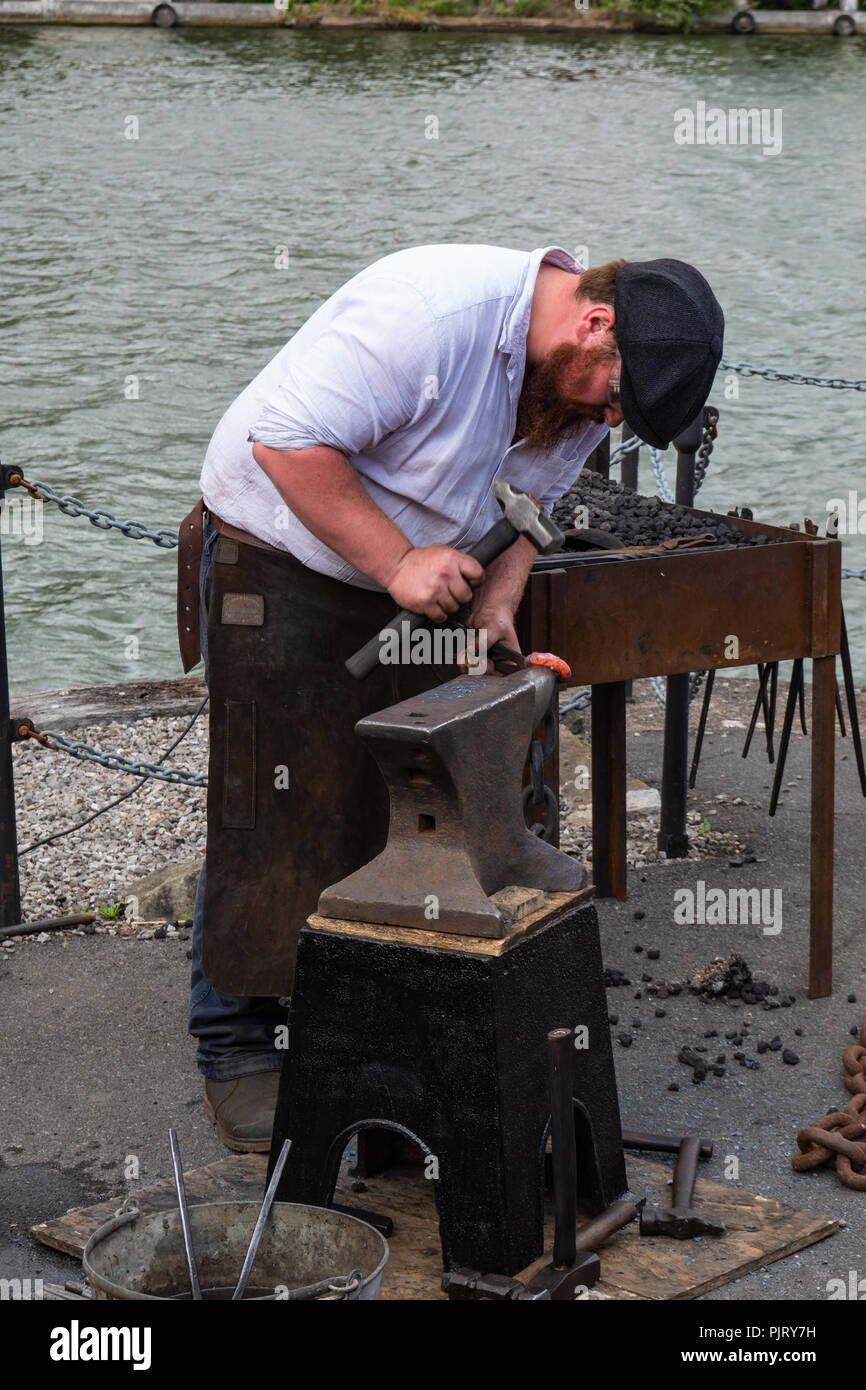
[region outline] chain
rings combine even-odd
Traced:
[[[553,843],[558,825],[558,806],[557,799],[552,790],[544,781],[544,765],[553,753],[556,745],[558,697],[555,688],[543,719],[543,738],[531,740],[526,759],[530,769],[530,783],[524,788],[522,801],[524,817],[530,831],[546,842]],[[530,826],[528,816],[530,803],[534,806],[544,808],[543,820]]]
[[[8,474],[6,481],[9,486],[22,486],[37,500],[50,502],[56,505],[63,514],[72,517],[85,516],[96,528],[106,531],[117,528],[124,536],[135,540],[148,539],[161,548],[170,549],[177,548],[178,534],[167,529],[151,530],[145,523],[133,520],[121,521],[103,509],[90,510],[78,499],[72,496],[58,496],[49,485],[36,481],[28,481],[16,470]]]
[[[609,465],[613,466],[621,462],[625,456],[636,448],[638,449],[645,443],[638,436],[633,434],[616,448],[610,456]]]
[[[29,721],[22,721],[17,728],[18,737],[22,739],[33,738],[43,746],[54,751],[62,751],[80,760],[93,762],[109,769],[145,778],[191,786],[207,787],[207,777],[181,769],[168,769],[156,764],[126,759],[118,755],[104,753],[83,742],[68,740],[55,733],[48,735],[34,728]]]
[[[866,390],[866,380],[857,380],[838,377],[825,377],[794,372],[788,372],[772,367],[759,367],[749,362],[733,362],[723,357],[720,363],[721,368],[732,371],[744,376],[758,376],[768,380],[789,382],[795,384],[819,386],[834,389],[852,389],[860,391]]]
[[[650,677],[650,682],[654,693],[659,704],[663,709],[666,705],[666,688],[663,678],[659,676]],[[691,673],[689,687],[689,701],[693,700],[699,691],[707,673],[705,671]]]
[[[696,494],[704,480],[718,432],[719,410],[715,407],[709,406],[705,408],[701,443],[697,451],[694,472],[694,488]]]
[[[565,704],[560,706],[559,711],[559,716],[561,720],[565,714],[574,711],[581,711],[587,709],[592,704],[592,692],[590,687],[585,690],[579,691]]]
[[[664,472],[660,451],[650,446],[650,456],[658,493],[662,500],[671,504],[675,503],[675,497],[668,484]]]
[[[835,1168],[836,1173],[843,1185],[856,1190],[866,1190],[866,1131],[866,1015],[861,1022],[859,1043],[848,1048],[843,1055],[844,1083],[853,1096],[843,1111],[831,1112],[800,1131],[797,1136],[798,1151],[792,1158],[792,1167],[799,1172],[806,1172],[827,1164]]]

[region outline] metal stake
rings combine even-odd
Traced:
[[[556,1218],[552,1262],[554,1270],[568,1269],[574,1264],[576,1253],[576,1222],[577,1218],[576,1147],[573,1089],[574,1053],[574,1035],[571,1029],[561,1028],[547,1033],[550,1067],[551,1129],[553,1180]]]
[[[12,751],[13,731],[10,713],[5,607],[2,572],[2,559],[0,559],[0,928],[21,922],[20,890]],[[10,469],[3,466],[0,470],[0,510],[5,502],[6,481]]]
[[[286,1139],[275,1164],[252,1235],[235,1290],[232,1295],[232,1301],[241,1300],[245,1291],[267,1219],[273,1202],[292,1143],[291,1139]]]
[[[688,728],[690,672],[668,676],[666,689],[665,722],[660,817],[657,845],[669,858],[686,857],[689,843],[686,827],[688,762]],[[703,409],[673,442],[677,452],[676,504],[693,507],[695,494],[695,461],[703,431]]]
[[[172,1164],[185,1251],[193,1300],[198,1301],[202,1299],[192,1240],[188,1209],[186,1200],[179,1146],[176,1131],[170,1126],[169,1137]]]

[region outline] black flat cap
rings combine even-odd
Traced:
[[[694,419],[707,400],[723,350],[724,314],[705,278],[692,265],[671,258],[640,262],[627,262],[617,270],[614,301],[616,342],[621,356],[620,401],[625,421],[640,438],[657,448],[664,448]]]

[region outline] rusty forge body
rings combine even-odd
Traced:
[[[543,1250],[544,1151],[550,1124],[546,1038],[551,1029],[589,1028],[589,1047],[575,1054],[569,1118],[574,1128],[573,1200],[594,1213],[622,1199],[627,1184],[595,909],[583,867],[527,829],[522,812],[522,771],[533,730],[555,694],[556,674],[537,665],[507,677],[460,677],[360,721],[355,732],[368,743],[388,785],[391,800],[390,837],[381,855],[324,892],[301,937],[271,1154],[289,1137],[293,1145],[279,1189],[280,1200],[330,1204],[344,1147],[355,1132],[391,1130],[409,1137],[432,1160],[445,1268],[472,1266],[507,1277],[529,1265]],[[503,904],[502,889],[536,890],[520,919]]]

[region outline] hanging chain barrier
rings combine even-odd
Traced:
[[[526,760],[530,770],[530,780],[523,792],[523,812],[529,829],[547,843],[553,843],[558,825],[558,798],[544,780],[544,766],[555,750],[557,735],[558,694],[555,688],[542,720],[543,738],[531,740]],[[543,809],[543,820],[533,824],[529,823],[529,805]]]
[[[694,482],[695,494],[699,490],[705,478],[718,432],[719,411],[716,407],[706,406],[704,413],[701,444],[697,450],[694,473]]]
[[[47,734],[35,728],[30,720],[19,720],[16,729],[16,741],[32,739],[50,750],[64,752],[80,760],[96,763],[108,769],[140,777],[189,786],[207,787],[207,776],[182,769],[166,768],[156,764],[124,758],[120,755],[102,752],[83,742],[67,739],[56,733]]]
[[[746,377],[757,376],[767,380],[782,381],[792,384],[817,386],[832,389],[850,389],[860,391],[866,390],[866,380],[859,380],[807,374],[791,371],[786,371],[770,366],[760,367],[748,362],[733,362],[722,356],[720,367]]]
[[[25,478],[17,466],[5,466],[3,470],[5,487],[23,487],[35,500],[52,503],[65,515],[74,518],[84,516],[96,528],[106,532],[115,530],[131,540],[147,539],[165,551],[177,549],[178,534],[166,528],[152,529],[136,519],[121,520],[103,508],[91,509],[73,495],[59,495],[45,482]],[[181,769],[170,769],[101,752],[87,744],[36,731],[29,721],[21,721],[17,731],[18,739],[33,738],[44,746],[131,775],[184,785],[206,787],[207,777]],[[749,362],[735,362],[723,357],[719,366],[742,376],[836,389],[866,390],[866,381],[785,371],[771,366],[761,367]],[[529,753],[532,782],[524,793],[524,808],[532,797],[532,805],[547,807],[544,826],[534,825],[532,830],[550,842],[556,831],[556,799],[539,772],[538,753]],[[706,407],[701,443],[696,454],[694,479],[696,493],[705,479],[717,434],[719,413],[716,407]],[[668,503],[676,502],[666,478],[660,451],[647,444],[659,496]],[[611,453],[610,464],[621,463],[627,454],[644,446],[644,441],[634,434]],[[591,691],[581,692],[559,710],[559,717],[571,710],[590,707]],[[664,683],[661,677],[652,677],[650,683],[661,706],[665,704]],[[690,683],[690,700],[697,694],[706,673],[693,673]],[[866,571],[842,567],[843,576],[866,581]],[[556,717],[552,708],[545,717],[553,727]]]
[[[177,533],[166,529],[151,530],[145,523],[133,520],[121,521],[104,509],[88,509],[85,504],[73,496],[58,496],[49,485],[42,482],[26,480],[18,469],[7,469],[6,486],[22,486],[34,499],[54,503],[64,515],[72,517],[84,516],[97,528],[104,531],[116,529],[128,538],[136,540],[147,539],[162,549],[175,549],[178,543]]]
[[[800,1131],[797,1136],[798,1151],[791,1159],[792,1166],[796,1172],[807,1172],[824,1165],[835,1168],[837,1176],[844,1185],[855,1190],[866,1191],[866,1105],[866,1015],[860,1026],[859,1042],[846,1049],[843,1057],[844,1083],[852,1097],[843,1111],[832,1111]]]

